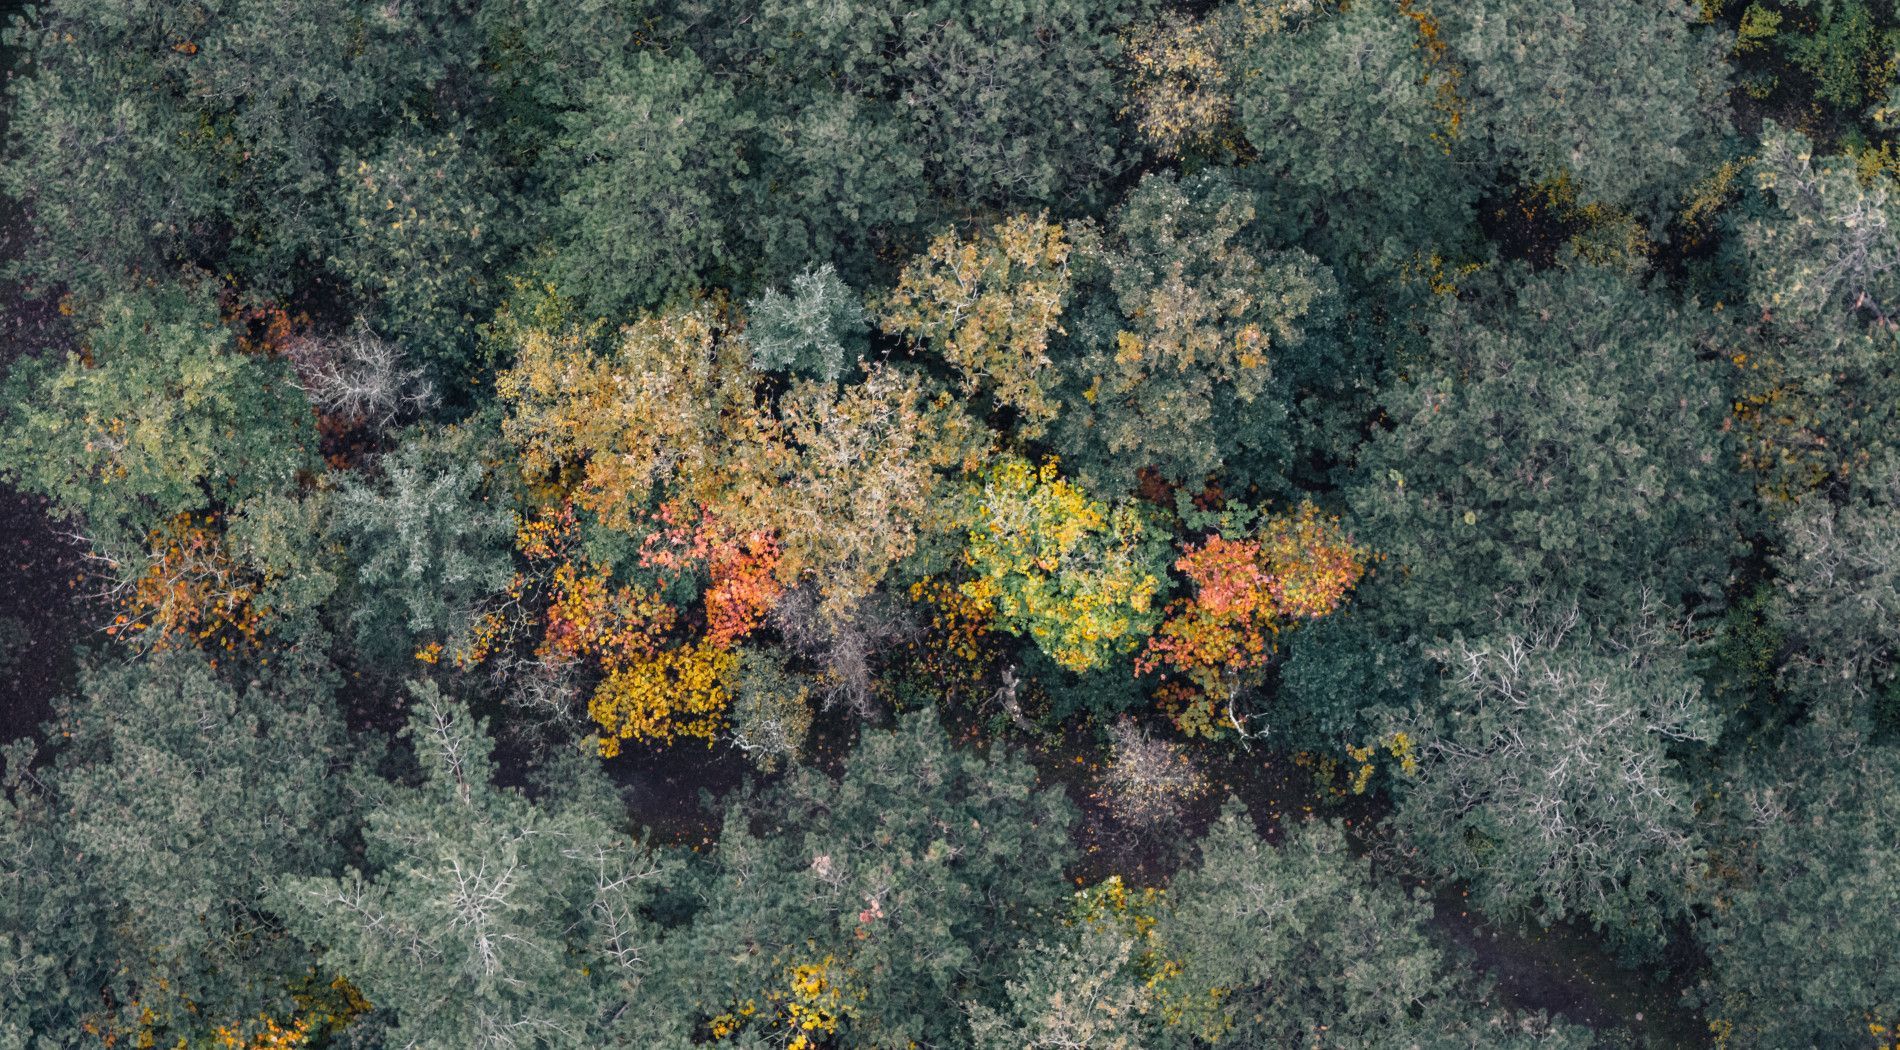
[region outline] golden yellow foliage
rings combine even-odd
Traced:
[[[1052,366],[1047,347],[1069,298],[1071,245],[1060,227],[1039,216],[1017,215],[966,241],[949,231],[935,238],[925,252],[904,269],[898,286],[883,302],[878,316],[885,332],[907,335],[924,343],[961,372],[967,393],[988,387],[997,402],[1021,412],[1025,436],[1034,436],[1058,413],[1060,405],[1043,385]]]
[[[699,503],[718,484],[720,464],[731,438],[723,424],[738,410],[751,408],[755,376],[744,343],[732,329],[725,302],[715,297],[663,313],[645,315],[619,331],[605,355],[594,351],[602,336],[598,326],[524,327],[511,331],[517,363],[497,378],[496,390],[510,410],[502,432],[516,448],[523,474],[531,484],[549,484],[570,492],[576,505],[596,513],[609,528],[632,529],[631,510],[644,504],[656,485],[669,485]]]
[[[618,755],[622,740],[648,740],[669,743],[679,736],[702,738],[710,745],[725,722],[725,715],[739,656],[703,642],[663,650],[649,657],[631,659],[609,673],[590,698],[589,713],[604,731],[600,746],[603,758]]]

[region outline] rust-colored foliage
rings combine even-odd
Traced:
[[[763,529],[734,532],[713,514],[702,514],[690,529],[683,524],[688,516],[676,503],[663,504],[658,515],[661,528],[649,536],[641,557],[644,566],[703,572],[709,579],[701,595],[706,622],[706,638],[720,648],[729,648],[762,623],[785,589],[778,575],[782,549],[775,536]]]
[[[120,588],[119,612],[105,632],[110,636],[155,650],[185,645],[228,650],[257,640],[265,610],[255,605],[259,582],[232,558],[216,516],[183,514],[148,534],[148,557],[145,568]]]
[[[1216,535],[1185,551],[1175,566],[1194,585],[1193,597],[1173,604],[1169,615],[1137,661],[1137,670],[1145,674],[1166,666],[1182,674],[1211,697],[1230,695],[1238,680],[1268,663],[1276,650],[1279,631],[1294,622],[1321,617],[1337,609],[1365,571],[1366,555],[1312,504],[1304,504],[1292,514],[1268,518],[1250,539],[1232,540]]]

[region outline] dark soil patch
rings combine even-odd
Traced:
[[[1602,938],[1589,929],[1566,923],[1546,929],[1494,923],[1466,906],[1463,890],[1453,887],[1437,892],[1433,926],[1444,940],[1470,953],[1476,967],[1495,980],[1497,996],[1506,1005],[1558,1015],[1569,1021],[1626,1037],[1635,1046],[1660,1048],[1708,1046],[1708,1028],[1701,1014],[1681,1002],[1689,978],[1679,968],[1637,970],[1620,964]]]
[[[59,532],[45,514],[44,502],[0,485],[0,741],[31,735],[51,714],[51,699],[74,686],[74,648],[87,630],[79,593],[81,566],[79,546]]]

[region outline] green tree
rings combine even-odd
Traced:
[[[1735,1047],[1890,1045],[1900,1021],[1900,969],[1886,932],[1900,899],[1900,749],[1868,746],[1857,735],[1817,726],[1795,732],[1776,752],[1748,757],[1721,798],[1725,838],[1713,869],[1718,876],[1700,933],[1712,961],[1703,1001],[1712,1026]]]
[[[1687,747],[1714,742],[1720,723],[1704,698],[1683,639],[1657,624],[1606,633],[1577,629],[1572,613],[1532,628],[1456,644],[1441,655],[1449,681],[1436,718],[1412,730],[1418,771],[1404,782],[1394,824],[1440,870],[1473,884],[1475,904],[1493,917],[1532,915],[1545,924],[1576,917],[1631,939],[1661,942],[1666,924],[1687,914],[1702,855],[1693,787],[1675,759]]]
[[[355,591],[350,601],[359,650],[402,658],[418,645],[461,643],[482,599],[506,589],[512,576],[514,525],[511,492],[483,464],[488,455],[479,421],[434,432],[410,432],[398,447],[379,461],[375,476],[345,475],[333,496],[333,531],[342,541],[355,568]]]
[[[834,267],[828,263],[794,277],[789,295],[773,287],[745,306],[749,316],[747,336],[753,352],[753,366],[763,371],[787,371],[832,383],[842,379],[868,350],[868,317],[860,296],[840,280]]]
[[[353,749],[330,697],[330,682],[279,668],[236,688],[221,681],[197,652],[183,649],[129,665],[91,664],[82,677],[81,696],[55,705],[61,745],[49,770],[35,776],[18,750],[8,758],[12,804],[6,833],[19,848],[0,860],[12,972],[0,985],[0,1016],[44,1036],[92,1024],[101,1034],[131,1041],[140,1031],[178,1038],[207,1035],[212,1026],[290,1013],[289,986],[317,961],[308,945],[283,931],[264,899],[265,888],[279,876],[316,874],[334,869],[350,826],[341,766]],[[35,782],[58,807],[31,801]]]
[[[797,280],[817,259],[834,263],[855,280],[883,274],[889,267],[879,259],[910,245],[919,224],[942,208],[931,204],[923,144],[901,101],[852,92],[825,81],[813,81],[785,94],[775,90],[776,69],[748,82],[747,103],[761,115],[746,145],[747,176],[729,213],[738,231],[734,239],[747,245],[745,273],[750,283],[772,284]],[[782,37],[771,44],[776,53],[792,42]]]
[[[1153,1008],[1151,991],[1134,973],[1136,941],[1106,924],[1080,924],[1072,938],[1040,941],[1024,947],[1015,977],[1007,982],[1009,1007],[998,1011],[974,1002],[968,1006],[974,1046],[987,1050],[1058,1050],[1071,1047],[1128,1050],[1154,1045],[1146,1031],[1145,1017]]]
[[[1542,602],[1578,602],[1585,620],[1607,623],[1630,612],[1645,587],[1666,603],[1718,601],[1736,545],[1736,478],[1722,421],[1727,405],[1720,364],[1700,352],[1707,323],[1613,273],[1586,269],[1514,278],[1504,287],[1446,304],[1432,327],[1430,359],[1410,368],[1382,398],[1387,421],[1360,452],[1358,481],[1347,489],[1360,540],[1388,557],[1359,595],[1394,630],[1425,639],[1480,635],[1491,622]]]
[[[519,1044],[598,1045],[629,1010],[655,936],[641,912],[665,874],[660,861],[620,827],[624,813],[594,763],[578,759],[558,765],[540,800],[494,785],[493,740],[465,706],[425,684],[412,687],[413,706],[406,730],[424,777],[416,787],[388,787],[367,813],[365,866],[336,877],[289,878],[278,882],[271,898],[292,930],[324,946],[323,965],[346,975],[393,1021],[388,1042],[434,1048]],[[648,1009],[642,1017],[662,1034],[664,1012]]]
[[[0,469],[22,489],[50,496],[63,516],[83,519],[94,541],[108,546],[142,542],[146,533],[170,518],[294,488],[300,472],[315,468],[316,437],[308,405],[283,362],[240,354],[211,302],[193,290],[169,285],[113,296],[88,320],[83,353],[26,362],[8,374],[8,414],[0,430]]]
[[[1128,0],[1038,0],[1034,3],[974,6],[943,0],[918,5],[885,0],[851,0],[818,8],[793,0],[767,0],[742,7],[683,6],[684,38],[716,68],[745,86],[747,105],[791,124],[807,124],[810,109],[833,114],[850,105],[866,117],[860,142],[912,144],[892,157],[901,170],[917,156],[932,190],[951,206],[1025,207],[1088,196],[1132,160],[1120,140],[1113,66],[1120,50],[1119,34],[1146,5]],[[879,206],[875,198],[857,193],[821,205],[838,210]],[[854,162],[838,178],[851,181],[859,168]]]
[[[907,715],[894,730],[867,730],[837,782],[810,768],[796,769],[755,807],[730,810],[709,870],[698,885],[692,925],[667,939],[659,999],[694,1008],[707,1025],[764,1040],[805,1016],[850,1045],[952,1044],[963,1039],[961,1001],[1000,1005],[1019,933],[1042,924],[1060,906],[1073,810],[1059,792],[1036,788],[1033,769],[1019,758],[954,749],[931,713]]]
[[[1900,243],[1890,182],[1861,183],[1849,163],[1815,160],[1807,138],[1766,125],[1754,174],[1762,195],[1738,231],[1748,278],[1751,323],[1736,335],[1732,353],[1741,370],[1737,414],[1745,437],[1744,452],[1771,513],[1820,489],[1835,490],[1900,445],[1900,376],[1890,364],[1896,352],[1896,327],[1890,317],[1900,306]]]

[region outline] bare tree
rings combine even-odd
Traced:
[[[1123,716],[1110,728],[1111,754],[1102,779],[1106,803],[1120,821],[1139,831],[1152,831],[1179,824],[1187,805],[1207,792],[1209,782],[1181,745],[1152,737],[1148,729]]]
[[[437,391],[422,369],[409,365],[400,346],[375,334],[361,318],[350,329],[331,338],[309,337],[293,342],[286,353],[296,372],[299,384],[313,405],[326,414],[378,429],[393,425],[401,418],[422,414],[438,402]]]

